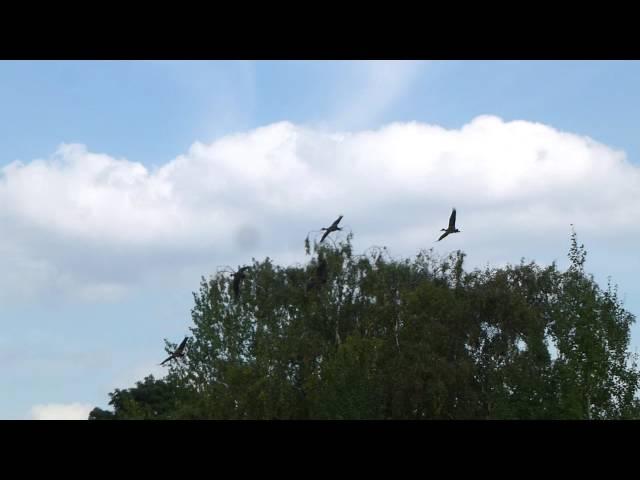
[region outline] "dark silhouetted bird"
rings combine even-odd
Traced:
[[[445,233],[441,235],[438,241],[442,240],[444,238],[448,235],[454,233],[459,233],[460,231],[455,227],[456,215],[456,210],[457,209],[453,208],[449,221],[449,225],[447,229],[442,229],[440,230],[445,232]]]
[[[180,358],[184,356],[184,350],[186,346],[189,337],[185,337],[184,339],[176,349],[170,356],[163,361],[160,365],[163,365],[170,360]]]
[[[232,286],[234,294],[234,297],[237,299],[239,295],[240,282],[244,279],[246,278],[246,274],[244,272],[249,269],[251,268],[247,266],[244,267],[240,268],[237,272],[233,274],[233,281]]]
[[[342,230],[342,228],[337,226],[343,217],[343,215],[340,215],[338,219],[333,222],[333,223],[330,227],[320,229],[325,231],[320,241],[321,244],[331,232]]]

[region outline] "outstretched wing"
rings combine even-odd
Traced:
[[[325,232],[322,237],[320,241],[320,243],[322,243],[331,231],[332,230],[326,229]]]
[[[178,354],[182,354],[183,351],[186,345],[188,340],[188,336],[186,336],[182,342],[180,344],[174,353],[174,355]]]
[[[333,228],[337,227],[339,223],[343,217],[343,215],[340,215],[337,220],[336,219],[330,227],[329,227],[330,229]]]
[[[439,241],[446,237],[449,233],[448,231],[445,231],[439,238],[437,241]]]
[[[456,210],[457,209],[453,208],[449,221],[449,230],[455,230],[456,214]]]
[[[172,353],[170,356],[166,358],[163,362],[160,363],[160,366],[164,365],[166,362],[174,358],[174,356]]]

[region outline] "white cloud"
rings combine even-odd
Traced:
[[[640,233],[640,169],[627,161],[624,153],[582,136],[558,131],[547,125],[522,121],[505,122],[494,116],[480,116],[457,131],[418,123],[392,124],[377,130],[351,133],[327,133],[283,122],[222,138],[211,144],[194,143],[188,152],[152,171],[135,162],[92,152],[82,145],[63,145],[51,158],[7,165],[0,176],[0,217],[4,227],[0,247],[0,287],[6,296],[28,296],[44,291],[73,293],[87,300],[116,299],[142,279],[195,269],[204,274],[220,264],[233,264],[266,255],[294,259],[307,232],[328,224],[339,214],[345,214],[343,223],[354,231],[359,245],[385,244],[399,256],[434,246],[443,251],[462,247],[477,263],[519,260],[520,256],[542,260],[563,257],[568,247],[569,224],[574,222],[584,243],[606,241],[621,254],[635,255],[630,238]],[[439,229],[446,225],[451,206],[457,206],[460,233],[434,245]]]
[[[72,403],[70,404],[55,404],[35,405],[31,410],[31,418],[34,420],[87,420],[89,413],[93,408],[91,405],[78,403]]]

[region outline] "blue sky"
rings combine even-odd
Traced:
[[[453,202],[458,202],[460,223],[472,231],[491,221],[492,228],[477,234],[477,254],[469,234],[436,247],[441,254],[460,247],[469,253],[470,262],[517,262],[521,257],[565,263],[570,223],[574,223],[589,252],[587,267],[601,283],[611,274],[632,313],[640,313],[634,274],[639,265],[632,238],[637,231],[640,143],[635,127],[640,123],[640,62],[514,61],[362,62],[334,61],[221,62],[151,61],[22,62],[2,61],[0,65],[0,110],[1,220],[5,236],[0,251],[6,257],[0,282],[0,383],[9,394],[0,399],[0,418],[44,418],[83,413],[89,405],[106,407],[110,390],[127,387],[150,372],[160,373],[164,337],[179,341],[190,325],[191,291],[196,290],[200,276],[215,273],[216,268],[267,255],[293,262],[308,231],[342,213],[364,246],[383,242],[400,256],[430,247]],[[310,219],[289,204],[287,195],[300,195],[295,179],[324,182],[325,171],[351,176],[343,188],[372,182],[350,206],[342,201],[345,192],[337,190]],[[464,192],[478,191],[486,205],[477,206],[478,197],[423,198],[417,178],[425,178],[425,189],[438,189],[428,178],[468,178]],[[398,236],[375,229],[375,214],[400,204],[406,214],[394,220],[406,233]],[[277,222],[289,217],[286,239],[279,237],[250,209],[253,201],[269,210],[263,217]],[[514,233],[497,238],[495,208],[504,209]],[[537,170],[524,160],[528,146],[552,159]],[[228,240],[249,227],[254,242],[241,247]],[[367,192],[378,189],[380,205],[365,212]],[[436,219],[420,220],[421,204],[429,201]],[[245,223],[223,228],[231,212],[239,213]],[[586,200],[572,203],[562,192],[575,190]],[[238,195],[225,187],[254,181]],[[633,348],[640,344],[639,328],[634,325]],[[431,159],[429,170],[420,170],[420,158]],[[477,149],[480,168],[468,163]],[[248,198],[264,185],[264,197]],[[374,183],[379,173],[389,184]],[[563,158],[575,159],[569,169]],[[510,136],[521,140],[507,146]]]

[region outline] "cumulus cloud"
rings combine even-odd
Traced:
[[[70,404],[53,404],[37,405],[31,408],[31,419],[36,420],[87,420],[89,413],[93,408],[91,405],[78,403],[72,403]]]
[[[88,300],[117,298],[143,277],[172,273],[189,265],[204,269],[216,264],[247,261],[250,256],[272,255],[295,259],[307,232],[327,225],[340,213],[362,247],[383,243],[401,255],[434,246],[443,251],[462,248],[479,262],[565,255],[570,222],[590,238],[612,241],[621,248],[633,248],[624,238],[640,233],[640,169],[626,160],[625,154],[589,138],[527,121],[505,121],[493,116],[479,116],[458,130],[417,123],[395,123],[372,131],[326,132],[282,122],[222,138],[210,144],[194,143],[186,153],[152,170],[137,162],[92,152],[83,145],[62,145],[51,158],[5,165],[0,176],[0,218],[4,226],[0,245],[0,287],[28,296],[45,288],[74,293]],[[439,229],[446,225],[452,205],[457,207],[460,233],[434,245]]]

